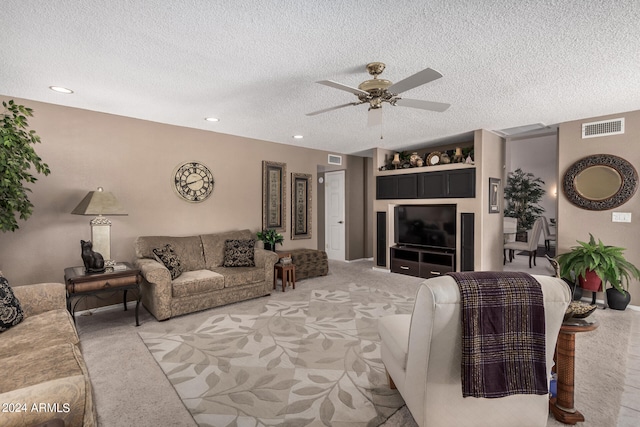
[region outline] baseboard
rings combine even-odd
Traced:
[[[373,270],[381,272],[389,273],[391,272],[390,269],[383,268],[381,267],[377,267],[375,266],[371,268]]]

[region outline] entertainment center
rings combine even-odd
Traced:
[[[394,208],[394,241],[397,245],[391,248],[391,271],[423,278],[428,278],[441,275],[456,270],[456,231],[457,209],[455,204],[434,204],[430,205],[399,205]]]

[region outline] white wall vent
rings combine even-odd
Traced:
[[[328,164],[335,165],[342,165],[342,156],[333,154],[329,154],[328,157]]]
[[[618,118],[616,119],[587,123],[582,123],[582,139],[605,136],[621,134],[624,134],[624,118]]]

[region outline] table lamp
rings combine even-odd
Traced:
[[[111,260],[110,245],[110,237],[111,221],[102,215],[128,215],[115,197],[111,192],[104,191],[102,187],[98,187],[97,191],[90,191],[71,213],[78,215],[98,215],[90,221],[91,229],[91,240],[93,244],[93,250],[101,254],[105,260],[105,264],[114,264]]]

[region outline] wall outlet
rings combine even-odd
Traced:
[[[629,212],[613,212],[612,215],[612,222],[623,222],[630,223],[631,221],[631,213]]]

